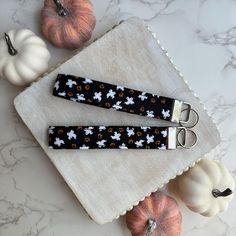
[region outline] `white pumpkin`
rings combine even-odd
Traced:
[[[37,36],[31,31],[27,29],[20,29],[18,30],[12,30],[7,33],[4,38],[0,39],[0,77],[6,78],[12,83],[16,85],[25,85],[30,83],[34,81],[40,77],[43,73],[47,71],[48,67],[48,63],[50,58],[50,54],[43,40]]]
[[[229,203],[232,199],[235,186],[235,182],[232,176],[225,166],[222,165],[219,161],[211,160],[204,159],[191,168],[181,176],[177,177],[177,187],[179,196],[188,207],[192,211],[199,213],[204,216],[211,217],[227,209]]]

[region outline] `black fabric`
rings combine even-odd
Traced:
[[[101,107],[140,115],[170,121],[172,114],[174,99],[163,97],[156,95],[136,90],[102,82],[97,81],[74,76],[68,75],[59,74],[56,80],[53,91],[53,95],[69,100]]]
[[[167,145],[167,138],[168,134],[167,127],[148,127],[126,126],[62,126],[49,126],[49,147],[53,149],[166,149]]]

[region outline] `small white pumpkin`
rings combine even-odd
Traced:
[[[27,29],[21,29],[17,30],[12,30],[5,34],[4,38],[0,39],[0,76],[6,78],[12,83],[16,85],[25,85],[30,83],[38,79],[43,73],[47,71],[48,67],[48,63],[50,58],[50,54],[43,40],[37,36],[31,31]]]
[[[204,216],[211,217],[227,209],[228,206],[233,197],[233,193],[235,186],[235,182],[232,176],[226,167],[222,165],[219,161],[203,159],[198,163],[176,179],[177,183],[177,190],[180,197],[190,210],[199,213]]]

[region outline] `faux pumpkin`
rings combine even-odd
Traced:
[[[218,161],[204,159],[206,160],[202,160],[193,167],[188,171],[183,174],[176,179],[177,183],[177,190],[180,197],[191,210],[205,216],[211,217],[227,209],[229,203],[232,199],[235,186],[234,180],[232,176],[225,166],[224,166]]]
[[[127,227],[129,228],[133,236],[179,236],[181,233],[181,225],[182,219],[181,214],[176,201],[172,198],[159,191],[154,193],[147,197],[130,211],[127,213],[126,218]]]
[[[71,49],[76,49],[82,47],[83,43],[90,39],[93,30],[95,26],[96,21],[91,2],[88,0],[45,0],[43,9],[41,13],[42,22],[41,27],[43,33],[48,40],[57,47]]]
[[[17,30],[12,30],[5,34],[5,35],[0,41],[0,76],[6,78],[12,83],[16,85],[25,85],[34,81],[40,77],[40,75],[47,71],[48,67],[48,63],[50,58],[50,54],[43,40],[37,36],[31,31],[27,29],[21,29]]]

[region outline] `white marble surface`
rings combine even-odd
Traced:
[[[211,156],[222,160],[236,178],[235,148],[236,144],[236,96],[235,91],[236,83],[235,79],[236,71],[236,1],[232,0],[101,0],[93,0],[97,18],[97,25],[92,38],[99,37],[119,21],[131,16],[137,16],[145,20],[152,30],[156,32],[163,46],[168,50],[171,57],[189,82],[190,85],[201,99],[216,122],[222,136],[222,143],[219,147]],[[129,236],[129,234],[123,218],[102,226],[98,225],[91,221],[77,200],[17,115],[13,106],[13,99],[22,89],[13,86],[4,80],[0,79],[0,236],[25,235],[31,236],[38,235],[42,236],[65,235]],[[224,236],[236,236],[236,200],[233,200],[228,210],[224,213],[211,219],[201,217],[189,211],[181,205],[183,216],[183,236],[190,236]],[[27,27],[40,35],[39,26],[39,15],[43,0],[1,0],[0,17],[0,30],[1,34],[9,29]],[[56,49],[49,45],[52,55],[51,66],[54,66],[72,55],[72,52]]]

